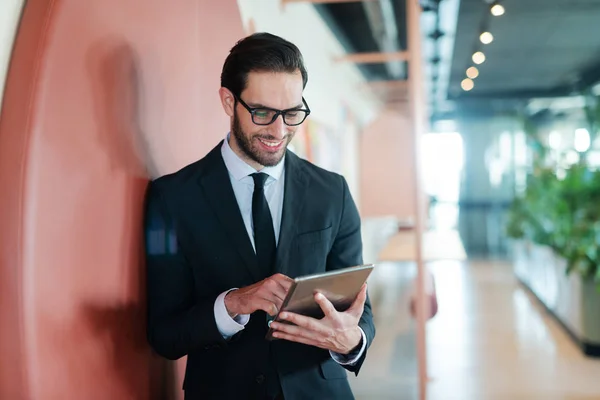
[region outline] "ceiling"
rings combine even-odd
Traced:
[[[377,42],[365,8],[366,2],[337,3],[315,4],[315,7],[341,42],[348,53],[363,52],[377,52],[382,50]],[[394,15],[392,20],[396,23],[397,33],[398,50],[406,49],[407,43],[407,38],[405,18],[405,0],[394,0],[389,2],[392,6]],[[387,71],[384,64],[360,64],[359,67],[368,80],[389,80],[394,78]],[[406,79],[406,72],[398,78]]]
[[[420,0],[425,12],[421,21],[424,65],[431,119],[452,117],[458,113],[484,113],[515,110],[536,99],[569,96],[600,81],[600,0],[501,0],[506,12],[497,18],[491,15],[489,2],[482,0]],[[365,4],[380,1],[320,4],[314,5],[349,53],[382,51],[381,42],[376,40],[374,33],[382,22],[369,17]],[[396,50],[406,50],[407,40],[405,10],[407,0],[379,0],[391,4],[397,31]],[[359,64],[360,69],[368,81],[407,79],[406,65],[402,65],[401,74],[393,75],[386,64]],[[486,62],[477,66],[480,75],[474,79],[474,88],[468,92],[461,89],[461,81],[466,78],[465,70],[474,64],[470,56],[478,49],[486,54]],[[491,32],[495,38],[491,44],[483,45],[478,38],[483,30]]]
[[[405,50],[407,46],[406,13],[406,0],[382,0],[378,1],[315,4],[314,6],[340,41],[347,53],[365,53],[385,51],[398,51]],[[357,65],[367,81],[372,82],[403,80],[407,80],[407,64],[401,60],[388,63],[363,63]],[[386,88],[378,85],[378,93],[386,103],[406,99],[406,88],[399,86]],[[396,33],[387,44],[381,36],[385,34],[384,18],[389,17],[386,22],[392,25],[390,29]]]

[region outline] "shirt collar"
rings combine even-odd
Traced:
[[[221,153],[225,164],[228,170],[236,180],[240,180],[254,173],[259,172],[244,161],[232,150],[228,142],[230,137],[230,133],[228,133],[221,148]],[[264,167],[260,172],[266,173],[271,177],[276,180],[280,179],[284,170],[285,156],[278,165],[271,167]]]

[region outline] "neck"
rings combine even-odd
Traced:
[[[265,167],[253,160],[245,154],[238,145],[237,140],[234,135],[230,134],[229,137],[228,143],[233,152],[239,157],[247,164],[256,170],[260,171]]]

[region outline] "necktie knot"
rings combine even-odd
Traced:
[[[268,175],[264,173],[255,173],[251,175],[253,176],[255,186],[260,189],[263,189],[266,181],[268,177]]]

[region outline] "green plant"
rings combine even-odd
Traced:
[[[538,244],[548,246],[567,261],[566,274],[576,271],[586,279],[593,279],[600,290],[600,206],[600,171],[589,169],[585,163],[580,163],[567,170],[561,180],[551,169],[540,169],[535,173],[530,175],[524,195],[516,198],[511,207],[507,227],[507,235],[512,238],[525,239]]]
[[[527,141],[528,146],[533,152],[533,164],[534,168],[539,168],[542,164],[548,152],[548,149],[543,142],[538,133],[538,126],[532,116],[523,111],[518,114],[517,119],[522,125]]]
[[[526,192],[514,199],[509,212],[506,233],[510,238],[523,239],[552,248],[554,252],[564,258],[567,262],[566,275],[576,271],[585,279],[593,280],[600,292],[600,171],[591,168],[587,162],[587,154],[581,154],[580,162],[563,171],[562,177],[557,176],[555,168],[547,167],[545,162],[548,149],[540,138],[535,121],[524,113],[520,117],[530,147],[533,152],[533,168],[527,179]],[[582,93],[586,99],[584,111],[592,144],[600,127],[600,99],[589,91]]]
[[[600,129],[600,97],[593,94],[590,88],[582,92],[585,99],[585,104],[583,109],[585,117],[588,127],[591,142],[593,143],[597,136]]]

